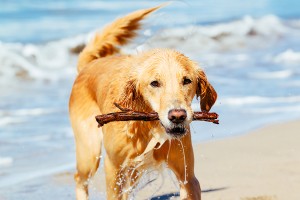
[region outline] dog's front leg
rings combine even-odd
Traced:
[[[111,162],[108,156],[105,159],[105,163],[106,183],[107,199],[110,200],[126,200],[130,194],[136,182],[139,177],[139,173],[135,170],[130,168],[118,166]]]
[[[201,200],[201,192],[200,185],[197,179],[194,174],[194,157],[190,133],[179,140],[172,140],[169,142],[170,148],[166,161],[169,168],[173,171],[177,178],[180,184],[180,198],[182,199],[197,200]]]
[[[117,200],[125,199],[127,199],[122,197],[122,185],[123,185],[125,180],[123,179],[126,177],[122,177],[119,172],[120,172],[120,169],[113,164],[108,156],[106,156],[105,159],[104,163],[106,178],[106,186],[107,198],[108,200],[112,200],[119,199]]]
[[[201,200],[201,192],[200,185],[196,177],[194,175],[194,177],[189,179],[186,183],[180,183],[180,199],[182,199],[187,200],[185,199],[194,200]]]

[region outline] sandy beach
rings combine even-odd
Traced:
[[[194,145],[195,150],[196,170],[196,175],[200,181],[203,192],[201,197],[205,200],[294,200],[300,199],[300,147],[299,143],[300,139],[300,121],[294,121],[285,123],[270,125],[240,136],[210,141]],[[149,184],[137,193],[134,199],[159,199],[169,199],[170,194],[178,192],[169,174],[164,172],[163,179],[161,176],[155,181]],[[68,188],[65,195],[71,198],[75,197],[72,188],[74,184],[72,177],[72,172],[68,172],[56,175],[48,183],[54,184],[56,188],[63,187]],[[91,188],[91,199],[104,198],[105,190],[103,166],[92,181]]]
[[[300,199],[300,147],[299,143],[300,139],[300,120],[286,123],[268,126],[244,135],[232,138],[208,142],[204,144],[197,145],[195,150],[199,152],[196,158],[200,162],[197,162],[197,176],[201,182],[203,189],[220,189],[219,191],[203,193],[203,199],[248,199],[264,199],[295,200]]]

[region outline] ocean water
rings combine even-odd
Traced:
[[[0,199],[41,199],[41,190],[46,192],[47,198],[58,197],[64,192],[60,189],[58,193],[52,193],[34,184],[33,188],[27,188],[25,183],[66,170],[75,170],[75,150],[72,132],[68,117],[68,100],[71,88],[76,75],[76,66],[77,54],[73,51],[88,40],[95,31],[114,19],[134,10],[157,5],[164,1],[127,1],[115,0],[111,1],[81,0],[42,1],[34,0],[2,0],[0,12],[0,131]],[[270,123],[300,118],[300,1],[294,0],[257,0],[251,1],[228,0],[200,1],[192,0],[190,1],[176,1],[152,15],[145,23],[144,30],[140,31],[140,37],[130,45],[122,49],[126,52],[134,53],[152,48],[164,47],[177,49],[199,63],[205,71],[209,79],[219,94],[218,100],[212,110],[220,114],[220,125],[201,122],[192,122],[193,141],[198,142],[238,135]],[[199,110],[199,102],[195,99],[193,105],[194,110]],[[67,191],[73,196],[73,187]]]

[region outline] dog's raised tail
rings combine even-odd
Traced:
[[[160,8],[164,6],[163,4],[159,6],[147,9],[139,10],[129,14],[126,16],[118,19],[104,28],[101,32],[96,34],[94,38],[89,42],[80,54],[77,69],[79,73],[88,63],[89,63],[98,58],[107,56],[120,52],[118,47],[126,44],[133,38],[137,35],[137,31],[141,28],[141,22],[146,16]]]

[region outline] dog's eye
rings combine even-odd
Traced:
[[[160,85],[158,81],[153,81],[149,84],[153,87],[160,87]]]
[[[186,78],[184,78],[183,83],[183,85],[186,85],[191,83],[192,81],[190,79]]]

